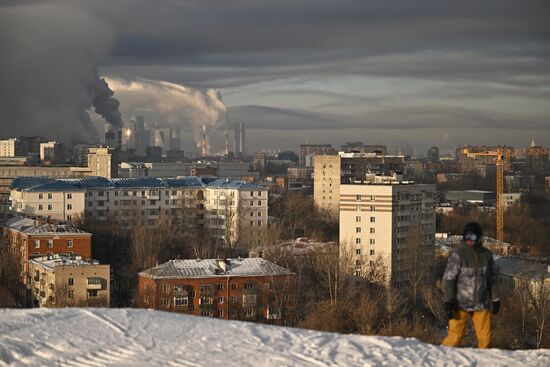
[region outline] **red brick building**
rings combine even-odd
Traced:
[[[28,262],[31,258],[45,255],[62,254],[72,254],[79,255],[83,260],[91,259],[91,240],[92,234],[68,225],[45,223],[22,217],[14,217],[7,220],[3,228],[4,244],[9,245],[14,258],[20,265],[20,269],[17,271],[22,273],[22,280],[23,284],[28,284],[29,277],[28,273],[29,267]]]
[[[224,259],[212,259],[194,260],[196,259],[172,260],[138,274],[138,307],[226,319],[257,321],[279,325],[292,325],[295,274],[284,268],[261,258]]]

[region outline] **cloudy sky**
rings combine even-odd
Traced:
[[[516,0],[457,1],[289,0],[264,1],[252,0],[97,0],[93,1],[50,1],[47,5],[64,13],[60,19],[62,34],[78,33],[79,22],[67,22],[67,8],[99,21],[97,32],[83,32],[82,43],[89,44],[97,36],[107,40],[108,47],[96,58],[100,75],[110,78],[160,80],[198,89],[219,88],[228,110],[228,122],[246,122],[250,151],[265,149],[295,149],[302,142],[342,144],[347,141],[381,142],[391,146],[406,144],[417,147],[420,153],[432,144],[450,149],[460,144],[508,144],[526,146],[534,136],[538,144],[548,145],[550,137],[550,3],[546,1]],[[20,35],[14,31],[0,38],[0,42],[17,42]],[[0,10],[4,12],[22,2],[8,1]],[[121,98],[123,120],[130,113]],[[189,146],[193,138],[191,133],[186,141]]]

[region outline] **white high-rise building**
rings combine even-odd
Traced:
[[[417,276],[421,273],[427,276],[435,261],[435,212],[434,205],[436,197],[435,186],[396,181],[392,177],[385,182],[379,179],[377,183],[351,184],[340,184],[339,210],[340,230],[340,256],[354,267],[356,276],[360,276],[368,273],[369,269],[382,263],[385,269],[385,283],[394,287],[405,282],[414,270]]]

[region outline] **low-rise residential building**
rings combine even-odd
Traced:
[[[17,296],[24,305],[29,302],[30,279],[29,260],[38,257],[46,255],[62,254],[67,255],[78,255],[84,259],[91,259],[91,233],[86,232],[68,225],[45,223],[22,217],[14,217],[8,219],[3,228],[3,236],[7,241],[3,244],[11,246],[9,252],[14,260],[12,269],[1,269],[4,271],[17,271],[21,276],[20,280],[21,286],[17,292]]]
[[[50,255],[36,258],[29,260],[29,282],[33,307],[108,307],[110,300],[110,266],[102,264],[94,260],[84,260],[79,256]]]
[[[396,286],[402,284],[412,272],[427,275],[435,263],[435,212],[434,208],[436,196],[434,185],[416,184],[411,182],[390,180],[385,183],[344,184],[340,186],[340,232],[340,258],[354,267],[355,275],[360,276],[370,272],[373,266],[384,266],[386,276],[385,282],[389,285]]]
[[[293,295],[295,274],[284,268],[261,258],[239,258],[237,259],[198,259],[172,260],[138,274],[138,303],[140,307],[226,319],[257,321],[281,325],[290,325],[293,319]]]
[[[159,178],[150,177],[109,179],[100,177],[60,180],[45,178],[22,177],[14,180],[11,186],[11,207],[13,213],[35,218],[44,218],[70,222],[80,216],[93,220],[113,220],[124,226],[139,225],[155,226],[164,215],[175,218],[192,215],[215,243],[248,248],[258,244],[267,227],[268,215],[268,189],[253,183],[228,179],[203,179],[195,177]]]

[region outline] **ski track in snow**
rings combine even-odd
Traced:
[[[70,367],[135,366],[166,366],[179,367],[202,366],[375,366],[494,366],[511,367],[550,366],[550,350],[509,351],[497,350],[481,350],[466,348],[449,348],[426,344],[410,338],[345,335],[233,321],[228,321],[147,310],[129,309],[73,309],[36,309],[18,310],[0,309],[0,366],[65,366]]]

